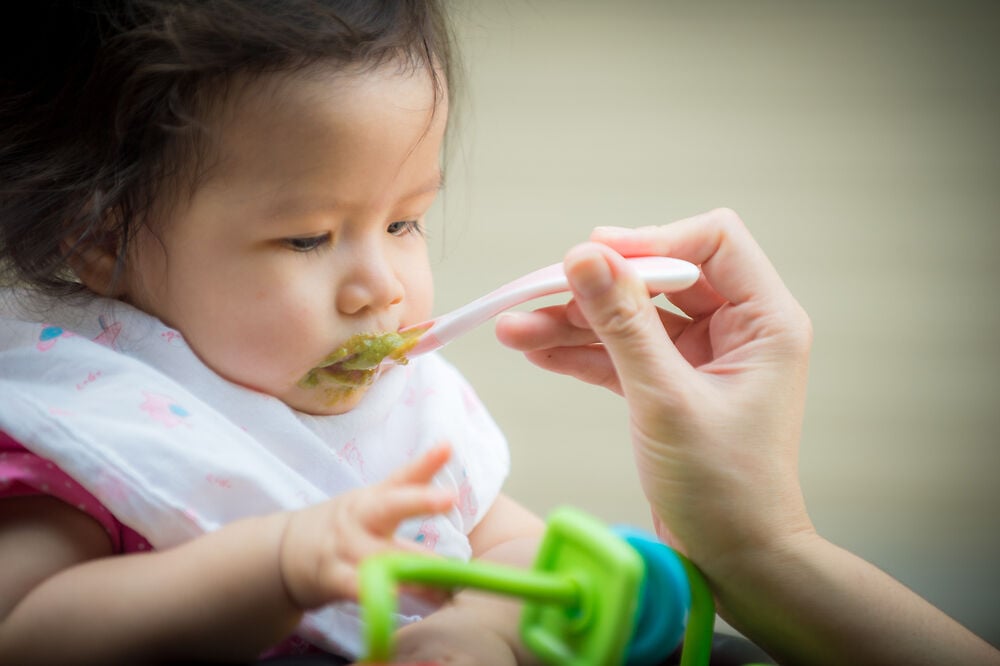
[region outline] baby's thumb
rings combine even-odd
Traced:
[[[616,369],[626,397],[638,390],[666,391],[682,367],[683,360],[664,329],[645,285],[621,256],[606,246],[596,243],[585,243],[570,249],[564,260],[564,268],[576,301],[582,313],[607,350]]]

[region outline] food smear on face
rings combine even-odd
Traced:
[[[327,386],[332,383],[346,390],[369,385],[374,382],[384,362],[387,360],[404,366],[408,361],[405,354],[415,346],[426,329],[422,327],[398,332],[356,334],[350,338],[340,347],[325,358],[300,381],[301,386],[308,388]]]

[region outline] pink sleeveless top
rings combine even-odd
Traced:
[[[52,463],[27,450],[5,433],[0,432],[0,498],[37,495],[46,495],[54,497],[81,510],[99,523],[109,536],[115,554],[148,551],[153,549],[146,539],[119,521],[86,490]]]
[[[46,495],[54,497],[82,511],[98,522],[109,536],[115,555],[151,551],[153,547],[144,537],[119,521],[91,494],[51,462],[30,452],[5,433],[0,430],[0,498]],[[306,641],[296,636],[292,636],[263,654],[261,658],[318,653],[317,649]]]

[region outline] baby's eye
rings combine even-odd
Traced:
[[[310,237],[296,237],[284,239],[282,242],[290,249],[297,252],[310,252],[319,249],[329,243],[331,237],[329,233]]]
[[[408,221],[398,221],[389,224],[387,228],[388,233],[395,236],[400,236],[412,233],[421,234],[423,230],[419,220],[410,220]]]

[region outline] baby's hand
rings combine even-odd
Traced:
[[[396,662],[411,664],[446,664],[450,666],[517,666],[518,660],[511,645],[512,638],[489,628],[490,616],[481,616],[467,608],[446,607],[418,622],[407,625],[396,632]],[[515,605],[511,611],[515,619],[519,614]]]
[[[422,550],[418,545],[397,540],[393,536],[399,523],[411,517],[445,512],[456,502],[453,493],[430,485],[432,479],[450,457],[450,447],[442,445],[430,450],[413,463],[398,470],[381,483],[349,492],[317,505],[289,514],[280,548],[280,571],[287,590],[293,602],[303,609],[311,609],[337,600],[356,599],[358,595],[357,569],[365,558],[390,549]]]

